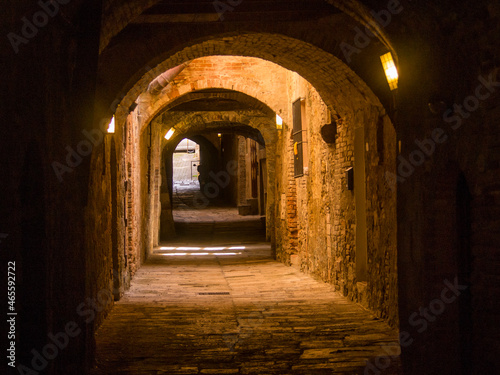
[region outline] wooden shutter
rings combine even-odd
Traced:
[[[299,177],[304,175],[303,167],[303,144],[302,113],[302,109],[301,100],[299,99],[293,103],[293,134],[292,132],[293,140],[294,168],[294,177]]]

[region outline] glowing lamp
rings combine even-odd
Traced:
[[[112,117],[109,124],[108,125],[107,132],[108,134],[112,134],[115,133],[115,116]]]
[[[391,53],[389,52],[380,57],[387,80],[389,84],[391,90],[393,90],[397,89],[398,81],[398,77],[399,77],[397,69]]]
[[[169,129],[164,138],[167,140],[171,140],[170,139],[173,135],[175,133],[175,129],[174,128],[170,128],[172,129]]]
[[[277,113],[276,116],[276,126],[278,130],[281,130],[283,125],[283,120]]]

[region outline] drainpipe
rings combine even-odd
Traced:
[[[149,85],[147,91],[152,95],[156,95],[160,94],[162,90],[172,82],[174,78],[180,74],[190,63],[192,61],[189,61],[170,69],[166,71],[153,80]]]

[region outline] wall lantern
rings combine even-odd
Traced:
[[[398,88],[398,77],[399,77],[397,69],[391,53],[392,52],[388,52],[380,57],[387,80],[389,84],[391,90],[394,90]]]
[[[115,117],[114,114],[108,126],[107,131],[108,134],[112,134],[115,133]]]
[[[164,138],[167,140],[170,140],[174,133],[175,133],[175,129],[174,128],[170,128],[172,129],[169,129]]]
[[[276,127],[278,130],[282,130],[283,123],[283,119],[277,114],[276,115]]]

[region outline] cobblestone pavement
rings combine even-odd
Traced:
[[[272,260],[270,247],[266,242],[245,245],[193,246],[166,245],[156,249],[154,254],[135,276],[131,288],[115,306],[96,335],[97,355],[93,375],[114,374],[146,375],[157,374],[380,374],[364,368],[367,359],[374,364],[377,356],[387,355],[381,347],[397,342],[397,333],[360,306],[349,301],[336,292],[331,285],[320,282],[292,268]],[[400,374],[399,356],[387,361],[376,362],[387,368],[381,374]]]

